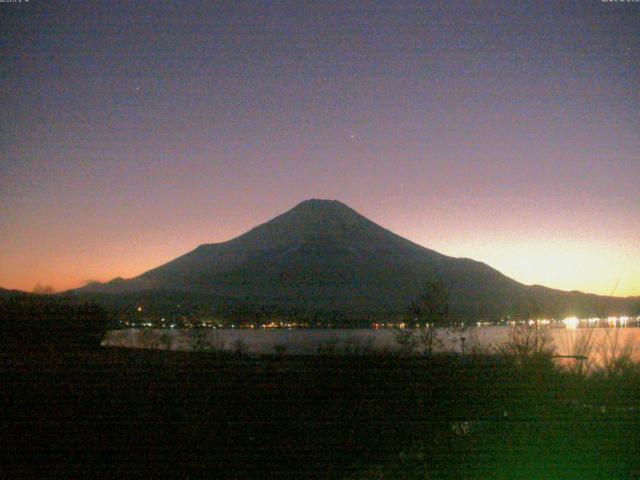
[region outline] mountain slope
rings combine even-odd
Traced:
[[[601,302],[607,297],[586,296],[577,298],[570,293],[525,286],[482,263],[473,260],[448,257],[413,243],[379,226],[338,201],[308,200],[279,216],[228,242],[202,245],[186,254],[130,280],[117,279],[105,284],[93,284],[78,290],[79,293],[99,293],[122,294],[138,292],[177,292],[183,295],[223,298],[258,306],[266,305],[315,311],[337,311],[362,314],[402,312],[419,293],[428,280],[441,281],[449,289],[453,313],[462,316],[507,315],[515,306],[539,303],[543,297],[545,304],[564,309],[579,308],[582,300]]]

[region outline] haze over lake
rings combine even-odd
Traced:
[[[209,342],[214,348],[221,347],[231,352],[238,348],[252,354],[267,354],[282,353],[294,355],[312,355],[330,348],[341,354],[355,354],[369,351],[392,352],[399,350],[394,329],[280,329],[202,329],[201,341]],[[635,320],[623,326],[599,327],[582,327],[564,326],[546,327],[553,341],[558,356],[574,355],[578,343],[589,336],[592,342],[591,360],[598,363],[604,353],[613,354],[629,353],[636,360],[640,359],[640,328]],[[103,346],[164,349],[187,351],[194,349],[194,329],[129,329],[109,331],[102,342]],[[485,351],[506,342],[514,327],[506,325],[472,326],[462,331],[454,331],[443,328],[437,330],[444,343],[438,351],[462,353],[461,336],[467,353],[479,348]],[[416,354],[422,353],[418,346]]]

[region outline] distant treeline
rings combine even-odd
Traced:
[[[273,323],[294,323],[298,326],[317,327],[340,327],[344,328],[369,327],[375,323],[426,322],[433,323],[434,318],[416,315],[415,303],[400,311],[352,311],[319,309],[303,303],[293,305],[285,303],[268,305],[253,303],[250,298],[234,299],[192,295],[176,292],[155,292],[151,294],[110,295],[100,294],[76,296],[60,295],[17,294],[0,299],[0,343],[12,347],[53,346],[67,348],[97,346],[105,332],[110,329],[142,326],[163,327],[177,327],[220,326],[265,325]],[[612,314],[640,315],[640,303],[622,311],[613,310],[600,298],[592,295],[593,304],[583,304],[581,309],[573,310],[561,303],[543,305],[534,299],[522,299],[507,307],[482,303],[464,315],[453,313],[436,317],[447,322],[484,321],[494,322],[507,319],[524,320],[532,318],[560,318],[569,314],[581,317],[606,316]],[[447,297],[445,310],[449,312],[449,301]]]
[[[155,326],[159,326],[162,320],[165,326],[173,324],[177,327],[200,326],[203,322],[208,326],[254,325],[258,326],[278,322],[295,323],[299,326],[318,327],[338,326],[347,328],[356,327],[368,327],[378,321],[403,321],[404,315],[391,312],[364,312],[315,309],[311,308],[275,305],[260,305],[245,301],[210,301],[189,297],[139,297],[125,302],[121,301],[106,303],[121,326],[125,322],[133,322],[137,324],[151,323]]]
[[[18,349],[45,348],[97,348],[105,332],[115,325],[115,316],[105,306],[68,297],[50,295],[22,294],[0,299],[0,343],[6,348]]]
[[[259,302],[249,297],[232,298],[167,291],[155,292],[110,295],[106,294],[82,295],[85,301],[104,305],[120,319],[146,319],[154,321],[163,318],[176,321],[187,319],[232,322],[246,321],[258,324],[275,320],[288,320],[308,323],[314,326],[335,325],[346,326],[368,326],[375,322],[395,322],[411,320],[411,303],[398,308],[364,310],[344,307],[332,309],[315,304],[312,300],[283,298],[276,302]],[[445,295],[449,313],[448,318],[451,322],[484,321],[495,322],[508,319],[521,320],[536,318],[563,318],[567,316],[590,317],[606,317],[610,315],[640,315],[640,302],[636,299],[625,299],[582,294],[575,292],[560,295],[548,289],[542,289],[534,295],[523,295],[501,303],[491,299],[469,299]]]

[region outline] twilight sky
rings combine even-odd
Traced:
[[[337,198],[386,228],[441,253],[481,260],[520,282],[610,295],[640,295],[640,3],[591,0],[572,2],[264,1],[107,2],[33,0],[0,5],[0,287],[30,290],[39,282],[63,290],[89,281],[134,276],[203,244],[228,240],[309,198]]]

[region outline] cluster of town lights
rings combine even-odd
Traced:
[[[182,321],[168,321],[163,317],[159,322],[146,319],[142,321],[128,320],[121,320],[121,325],[133,328],[140,327],[173,328],[214,328],[275,329],[309,328],[310,324],[306,322],[289,321],[281,320],[258,324],[247,321],[225,325],[219,321],[211,320],[196,320],[183,317]],[[640,316],[634,317],[624,315],[620,316],[581,318],[574,316],[569,316],[561,320],[545,318],[540,319],[518,320],[509,319],[500,322],[480,321],[474,323],[475,327],[486,327],[498,325],[504,325],[513,326],[525,324],[532,326],[557,326],[572,330],[582,326],[587,327],[605,326],[610,327],[626,327],[630,323],[636,324],[640,322]],[[371,324],[371,328],[378,329],[398,328],[402,329],[430,327],[434,325],[427,323],[409,324],[402,321],[396,322],[388,321],[386,322],[375,322]],[[139,313],[143,312],[143,306],[137,306],[135,310]],[[332,328],[336,325],[330,324],[324,327]],[[458,325],[464,327],[464,323]]]
[[[574,316],[565,318],[562,322],[567,329],[576,329],[582,324],[591,327],[598,326],[602,323],[606,323],[610,327],[625,327],[630,321],[634,321],[632,317],[626,316],[618,316],[620,317],[610,316],[604,319],[598,317],[594,317],[585,319],[580,319],[577,317]],[[635,322],[640,321],[640,315],[635,320]]]

